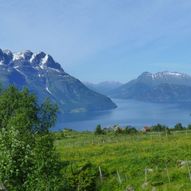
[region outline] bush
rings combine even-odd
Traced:
[[[187,129],[191,130],[191,125],[190,123],[187,127]]]
[[[138,133],[138,130],[136,128],[127,126],[124,131],[125,131],[126,134],[134,134]]]
[[[97,125],[96,127],[95,134],[98,135],[105,134],[104,130],[102,129],[101,125]]]
[[[185,127],[183,127],[181,123],[177,123],[174,127],[174,130],[180,131],[185,129]]]
[[[68,167],[66,175],[66,181],[67,185],[65,189],[66,191],[70,190],[71,191],[77,191],[75,190],[82,191],[96,191],[97,189],[96,190],[97,185],[96,184],[98,176],[98,170],[90,163],[88,162],[80,165],[79,164],[75,165],[75,164]]]
[[[165,131],[169,128],[167,126],[159,124],[155,125],[151,127],[151,131],[159,132],[164,131]]]
[[[61,178],[59,157],[55,151],[53,144],[53,138],[49,130],[54,125],[56,120],[57,106],[53,104],[48,100],[41,104],[38,104],[36,97],[26,89],[20,91],[12,85],[5,90],[1,91],[0,98],[0,181],[8,190],[17,191],[29,191],[33,190],[44,191],[59,190],[60,186],[60,180]]]
[[[115,134],[123,134],[124,133],[124,129],[120,128],[122,127],[116,126],[114,130],[115,132]]]

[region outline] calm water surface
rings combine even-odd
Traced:
[[[174,104],[156,104],[143,102],[132,100],[128,100],[112,99],[119,107],[115,109],[110,111],[106,111],[90,113],[77,114],[67,115],[63,116],[62,122],[59,122],[56,127],[55,130],[66,128],[71,128],[77,130],[94,130],[97,124],[101,124],[102,126],[107,127],[116,124],[118,124],[122,126],[131,125],[139,129],[146,125],[151,125],[159,123],[167,125],[172,126],[177,123],[180,122],[185,125],[191,123],[191,115],[190,117],[191,110],[191,106],[186,105],[182,106]]]

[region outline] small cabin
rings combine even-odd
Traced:
[[[143,132],[150,132],[151,130],[151,128],[147,126],[146,125],[143,129]]]

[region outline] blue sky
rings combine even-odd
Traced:
[[[136,77],[141,73],[145,71],[155,72],[168,70],[183,72],[191,74],[191,0],[33,0],[29,1],[23,0],[0,0],[0,48],[15,51],[20,51],[29,49],[35,52],[42,50],[53,56],[63,67],[65,71],[78,78],[83,81],[98,82],[108,80],[126,82]]]

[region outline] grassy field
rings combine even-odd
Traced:
[[[154,133],[131,135],[95,135],[91,133],[68,132],[62,135],[55,143],[57,149],[61,155],[62,160],[65,162],[70,161],[70,163],[80,163],[88,161],[95,165],[97,169],[99,176],[98,175],[99,186],[98,190],[105,191],[118,191],[133,190],[140,191],[145,190],[156,191],[154,190],[178,191],[191,190],[191,133],[187,133],[185,130],[181,132],[174,132],[170,134]]]

